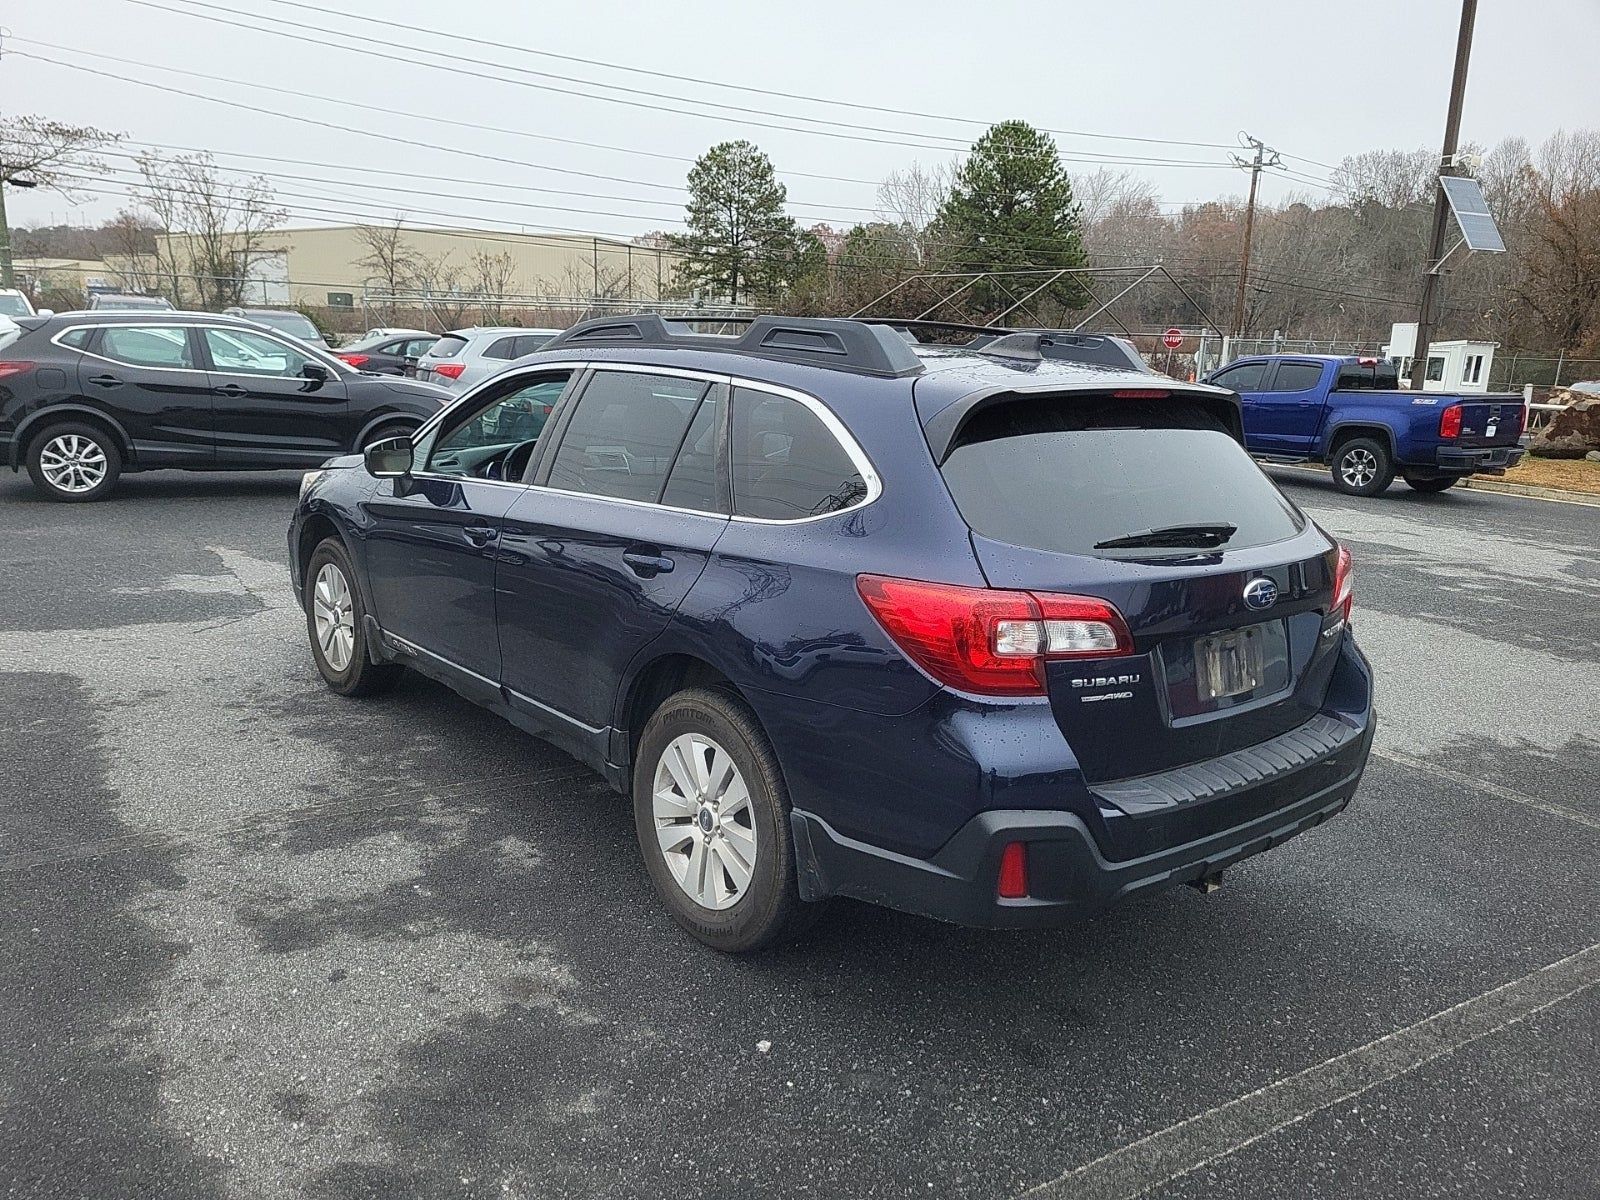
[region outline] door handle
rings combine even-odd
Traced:
[[[670,573],[674,568],[674,560],[657,552],[646,550],[627,550],[622,555],[623,561],[638,575],[645,578],[651,578],[658,574]]]
[[[468,540],[472,542],[475,546],[482,547],[486,546],[496,538],[498,532],[493,527],[481,526],[470,526],[463,529],[463,533]]]
[[[224,384],[212,388],[212,392],[217,395],[227,397],[241,397],[247,394],[247,389],[241,385],[235,384]]]
[[[113,375],[107,374],[103,374],[90,378],[89,382],[97,386],[108,388],[113,388],[121,385],[123,381],[119,378]]]

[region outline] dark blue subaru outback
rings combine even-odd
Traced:
[[[1244,452],[1236,397],[1135,369],[1105,337],[985,330],[962,345],[918,345],[929,332],[910,323],[760,317],[737,336],[708,336],[654,316],[585,322],[462,397],[410,437],[382,442],[307,476],[288,540],[317,667],[337,693],[372,694],[409,666],[572,753],[632,799],[645,866],[674,918],[709,946],[748,951],[795,933],[834,894],[978,926],[1052,925],[1170,883],[1210,886],[1227,866],[1322,822],[1346,806],[1366,764],[1373,726],[1371,673],[1350,632],[1350,556],[1278,491]]]

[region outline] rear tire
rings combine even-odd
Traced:
[[[1339,490],[1348,494],[1366,497],[1377,495],[1387,489],[1394,479],[1395,471],[1391,456],[1386,445],[1376,439],[1367,437],[1355,437],[1342,442],[1335,451],[1330,465],[1333,479]]]
[[[1459,482],[1460,477],[1456,476],[1432,477],[1417,477],[1406,475],[1404,479],[1407,485],[1414,490],[1424,493],[1438,493],[1447,490]]]
[[[86,502],[104,499],[114,488],[122,469],[122,456],[114,439],[98,426],[84,422],[61,422],[41,430],[29,443],[26,460],[28,472],[36,490],[48,499],[65,502]]]
[[[653,885],[672,917],[702,944],[729,954],[755,951],[792,939],[813,923],[825,905],[800,900],[787,790],[773,750],[751,711],[735,697],[720,691],[694,687],[671,696],[652,714],[641,735],[633,771],[633,796],[637,837]]]
[[[399,664],[375,663],[369,654],[364,605],[355,581],[356,576],[345,548],[336,536],[324,539],[313,552],[305,572],[303,598],[309,638],[316,666],[330,689],[339,694],[353,697],[377,694],[394,687],[403,669]]]

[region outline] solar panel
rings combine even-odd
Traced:
[[[1443,176],[1440,181],[1468,249],[1473,251],[1504,252],[1506,247],[1477,180],[1462,176]]]

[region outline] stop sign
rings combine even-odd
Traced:
[[[1184,339],[1183,333],[1179,328],[1173,327],[1166,330],[1163,336],[1163,345],[1170,349],[1178,349],[1183,345]]]

